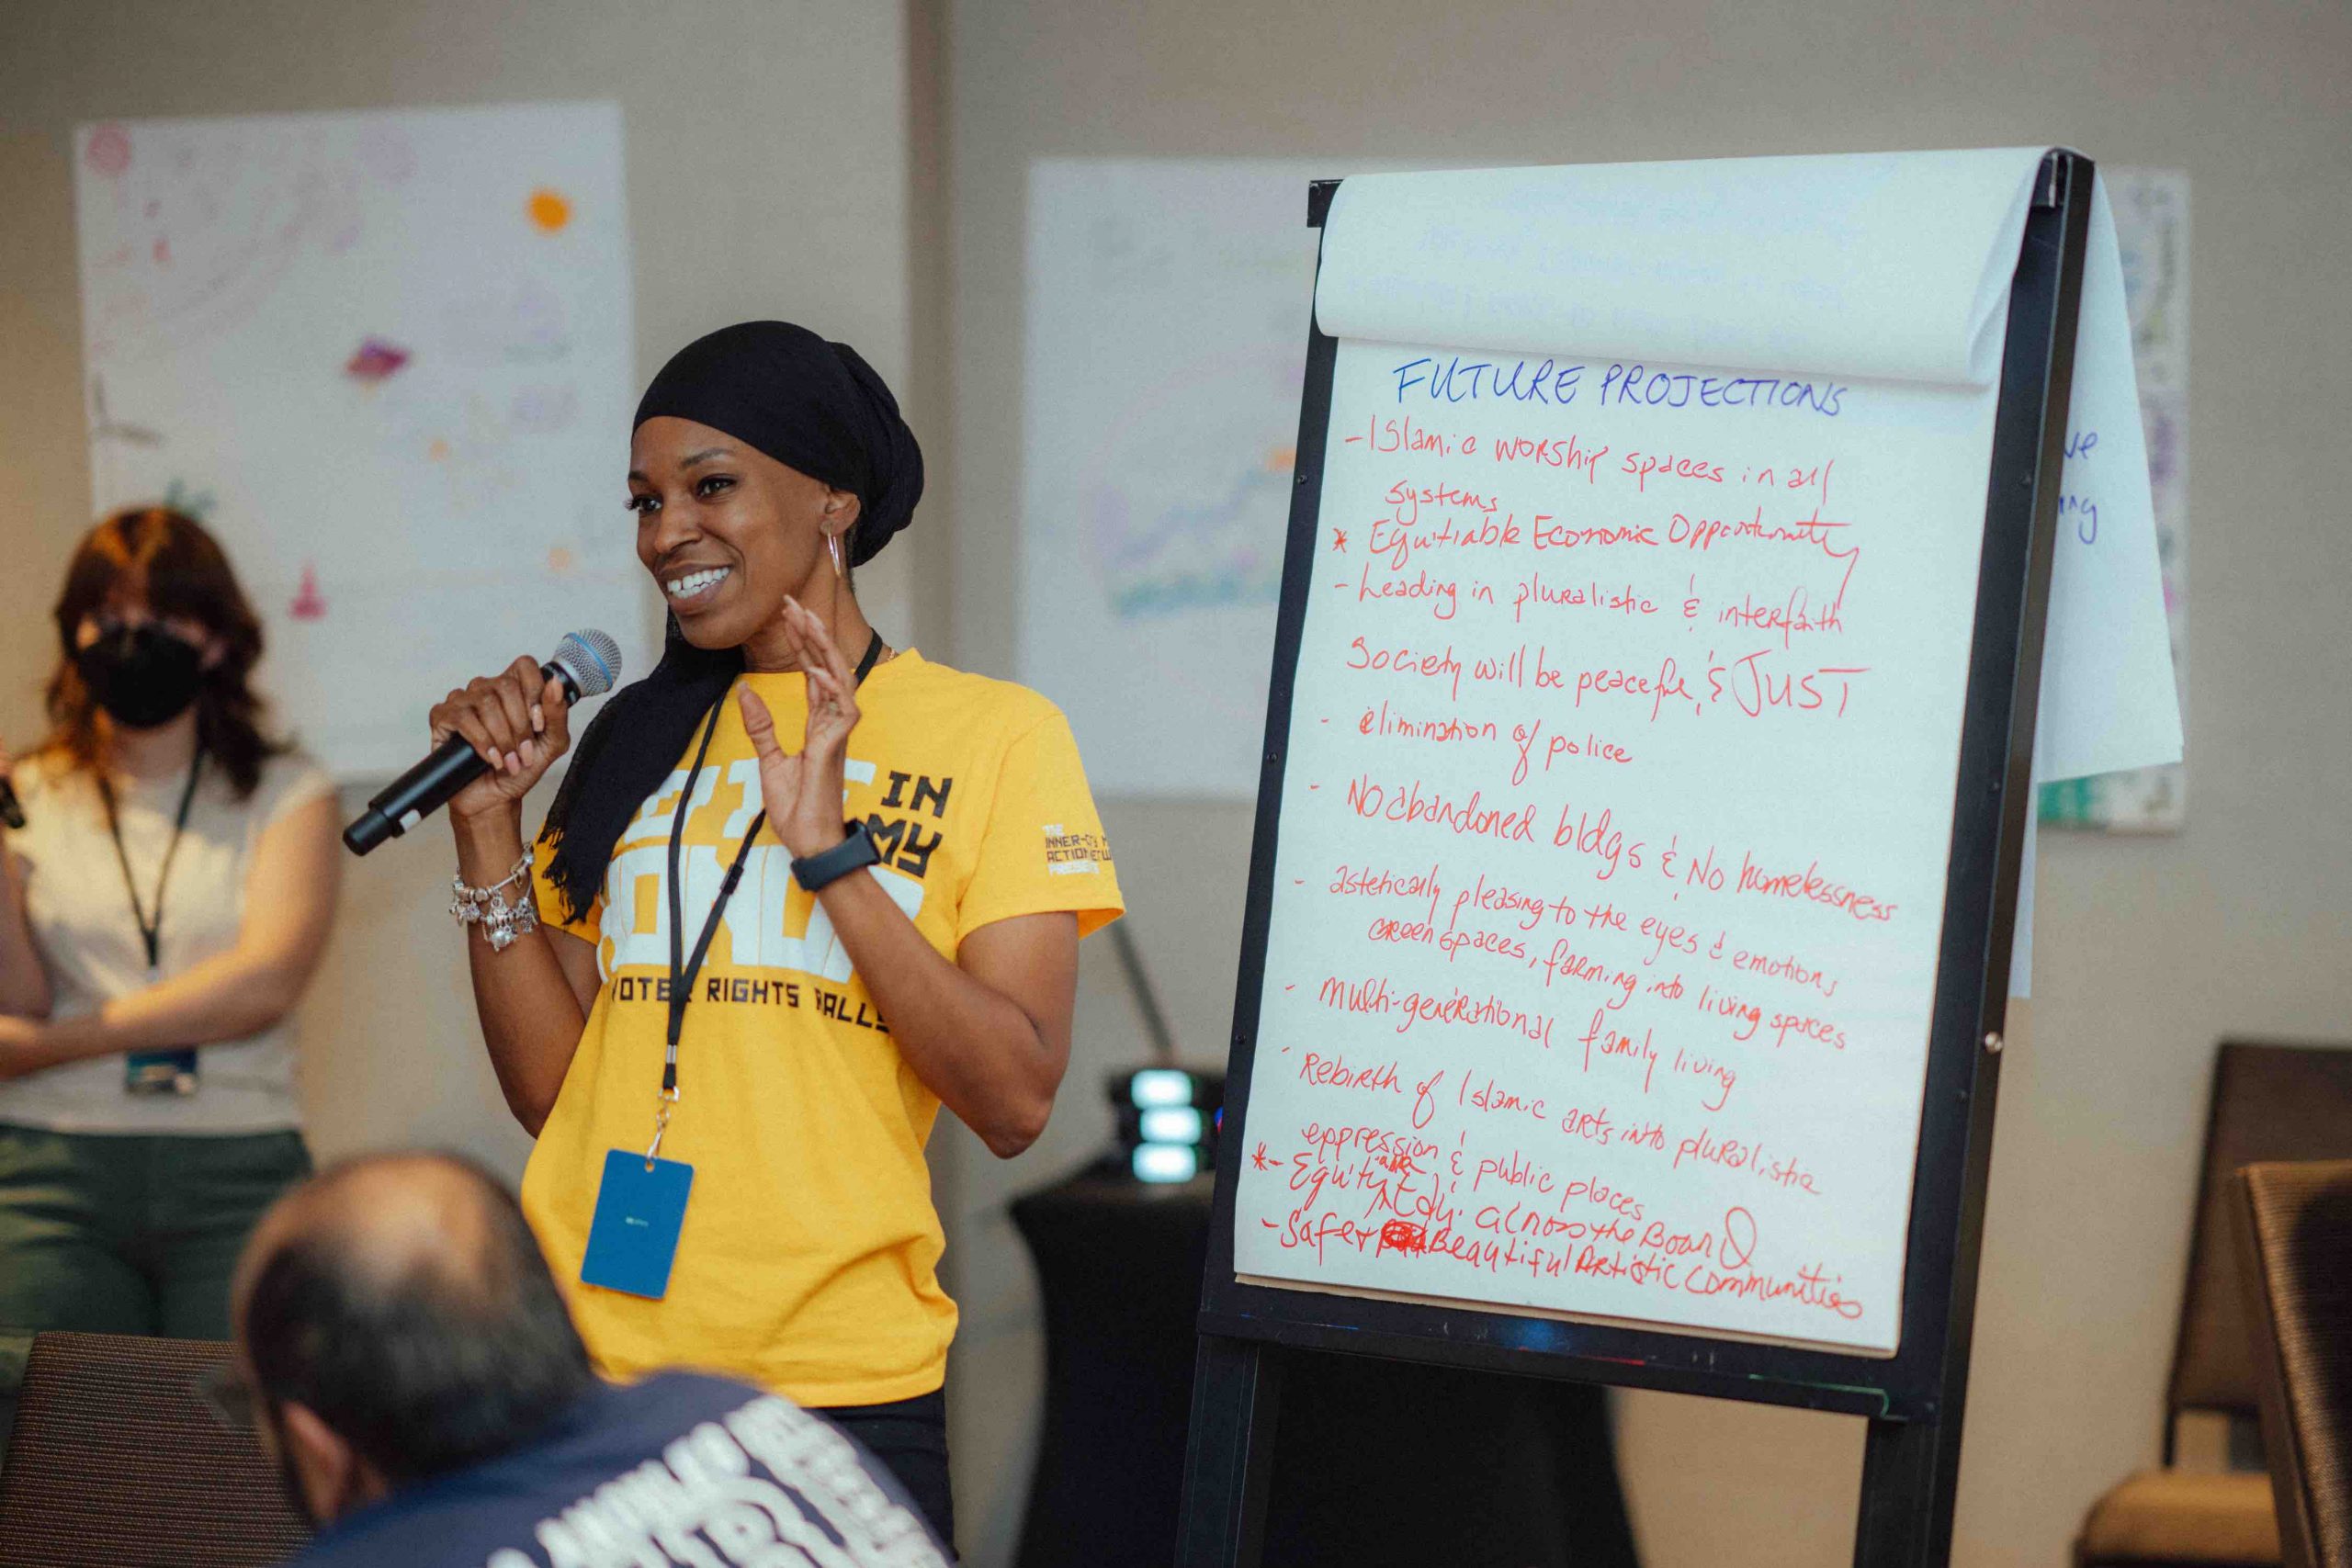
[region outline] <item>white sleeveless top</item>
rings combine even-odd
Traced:
[[[151,972],[96,780],[84,771],[61,771],[44,758],[26,758],[11,773],[28,824],[5,837],[25,886],[29,924],[52,988],[52,1017],[62,1020],[94,1012],[103,1003],[176,975],[234,945],[245,907],[246,875],[263,830],[289,812],[334,791],[328,775],[299,752],[266,759],[254,793],[242,801],[216,763],[204,769],[164,891],[158,967]],[[290,1021],[281,1021],[250,1037],[201,1047],[196,1094],[132,1095],[126,1090],[126,1058],[119,1052],[0,1082],[0,1122],[74,1133],[232,1134],[295,1129],[300,1122]],[[172,836],[185,774],[118,788],[116,798],[123,847],[143,906],[153,914],[156,879]]]

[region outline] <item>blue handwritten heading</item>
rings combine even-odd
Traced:
[[[1601,375],[1596,399],[1600,407],[1630,405],[1679,409],[1694,404],[1705,408],[1770,407],[1808,409],[1826,417],[1837,417],[1848,386],[1766,377],[1727,377],[1648,370],[1645,366],[1611,363]],[[1506,400],[1569,407],[1584,389],[1589,366],[1545,360],[1467,360],[1457,355],[1442,360],[1425,355],[1394,367],[1396,403],[1420,400],[1451,404],[1482,400]]]
[[[1548,357],[1532,367],[1523,358],[1508,366],[1490,361],[1467,361],[1455,355],[1442,363],[1426,356],[1396,367],[1396,400],[1401,405],[1413,387],[1424,387],[1427,400],[1452,403],[1486,399],[1545,403],[1565,407],[1573,404],[1585,369],[1583,365],[1560,366]]]

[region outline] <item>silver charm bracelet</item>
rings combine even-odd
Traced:
[[[526,850],[509,874],[483,888],[468,886],[459,874],[452,877],[453,897],[449,911],[461,926],[480,924],[493,952],[503,951],[519,936],[537,929],[540,924],[529,881],[531,856]],[[509,903],[503,890],[520,880],[524,887],[516,902]]]

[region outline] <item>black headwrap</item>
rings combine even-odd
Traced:
[[[910,519],[924,485],[921,449],[886,383],[848,344],[829,342],[804,328],[781,321],[751,321],[710,333],[679,351],[654,378],[639,404],[635,423],[663,415],[684,418],[724,432],[802,473],[860,497],[860,516],[848,540],[852,565],[865,564]],[[616,693],[582,737],[540,836],[555,847],[547,872],[569,919],[578,919],[594,901],[614,847],[641,804],[677,764],[695,729],[743,668],[741,649],[696,649],[670,618],[662,658],[652,673]]]
[[[864,564],[910,521],[924,484],[921,449],[885,382],[847,344],[831,343],[803,327],[781,321],[749,321],[710,333],[679,351],[654,378],[637,408],[635,425],[662,415],[683,418],[725,432],[791,468],[861,498],[860,514],[851,543],[851,565]]]

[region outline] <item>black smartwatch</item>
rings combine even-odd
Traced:
[[[880,863],[881,855],[865,822],[845,822],[846,837],[840,844],[809,857],[792,859],[791,865],[794,876],[802,887],[813,893],[854,871]]]

